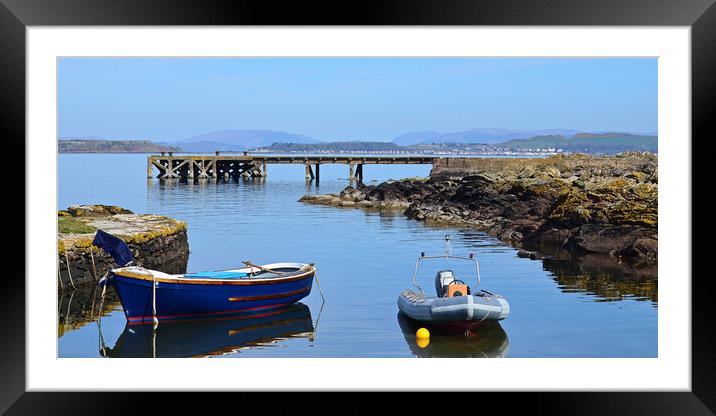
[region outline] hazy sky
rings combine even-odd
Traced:
[[[403,133],[426,130],[453,132],[478,127],[499,127],[515,129],[542,129],[561,128],[588,131],[616,131],[657,132],[657,59],[399,58],[62,58],[59,64],[59,137],[98,137],[114,139],[132,139],[173,140],[222,129],[268,129],[308,135],[323,140],[390,140]]]

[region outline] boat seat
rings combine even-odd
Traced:
[[[238,279],[245,278],[249,277],[248,273],[244,272],[222,271],[216,271],[212,272],[210,271],[208,272],[203,272],[188,274],[184,275],[185,278],[192,278],[213,279],[211,278],[220,279]]]

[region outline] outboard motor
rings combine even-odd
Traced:
[[[447,294],[448,290],[448,286],[455,280],[454,274],[452,270],[442,270],[438,271],[436,276],[435,281],[436,292],[438,297],[443,297]]]

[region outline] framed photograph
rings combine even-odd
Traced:
[[[298,4],[278,8],[254,2],[199,3],[1,1],[4,136],[11,145],[6,160],[14,217],[24,216],[23,250],[5,261],[13,270],[3,282],[3,354],[0,362],[1,410],[13,414],[62,412],[89,413],[115,402],[109,413],[122,413],[143,403],[146,396],[118,392],[233,392],[250,402],[256,392],[361,391],[491,393],[464,397],[466,409],[516,409],[523,394],[538,408],[564,414],[713,414],[716,404],[713,309],[705,279],[692,279],[692,142],[705,142],[714,101],[716,8],[710,0],[685,3],[555,1],[366,3],[319,17]],[[347,399],[345,412],[364,407],[359,399]],[[191,398],[179,396],[173,405],[182,408]],[[432,407],[413,398],[409,407]]]

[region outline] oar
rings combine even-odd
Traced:
[[[257,268],[260,270],[273,273],[280,275],[288,274],[290,273],[284,272],[282,272],[270,269],[257,265],[253,264],[249,261],[243,261],[241,262],[249,267]]]

